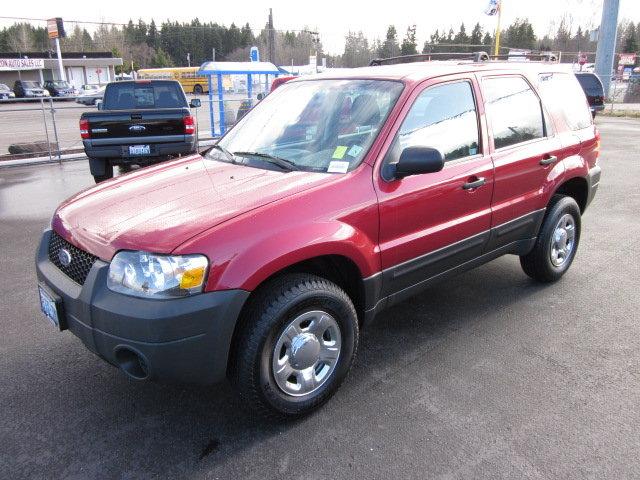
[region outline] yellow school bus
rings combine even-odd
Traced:
[[[206,76],[196,75],[200,67],[177,67],[175,68],[161,68],[141,69],[137,71],[138,78],[143,79],[153,79],[176,80],[181,84],[185,92],[199,94],[204,93],[208,93],[208,82]]]

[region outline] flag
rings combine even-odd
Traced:
[[[500,8],[500,0],[489,0],[489,3],[486,9],[485,8],[485,13],[490,16],[494,16],[499,12]]]

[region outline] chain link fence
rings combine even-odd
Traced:
[[[0,160],[34,157],[47,157],[53,161],[72,154],[83,155],[83,146],[79,130],[79,119],[83,112],[95,111],[98,106],[77,104],[74,97],[57,98],[46,97],[35,99],[20,99],[0,100]],[[220,106],[224,107],[224,122],[226,131],[248,111],[257,104],[265,92],[260,90],[254,91],[252,99],[248,99],[246,92],[225,92],[222,105],[215,91],[210,98],[208,94],[188,94],[188,100],[199,97],[202,107],[190,109],[196,119],[198,128],[198,137],[201,143],[209,144],[211,139],[221,135]]]

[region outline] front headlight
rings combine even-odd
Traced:
[[[207,258],[202,255],[189,255],[179,256],[161,255],[137,251],[121,251],[114,256],[110,264],[107,283],[109,289],[116,292],[139,297],[160,299],[182,297],[202,292],[204,285],[208,264]]]

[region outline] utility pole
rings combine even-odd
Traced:
[[[269,48],[269,61],[275,64],[276,59],[275,58],[275,33],[274,29],[272,9],[270,7],[269,12],[268,26],[269,32],[268,30]]]
[[[601,24],[599,29],[596,56],[595,73],[600,79],[604,87],[605,97],[609,97],[609,91],[614,62],[618,22],[619,4],[619,0],[604,0],[602,14]]]

